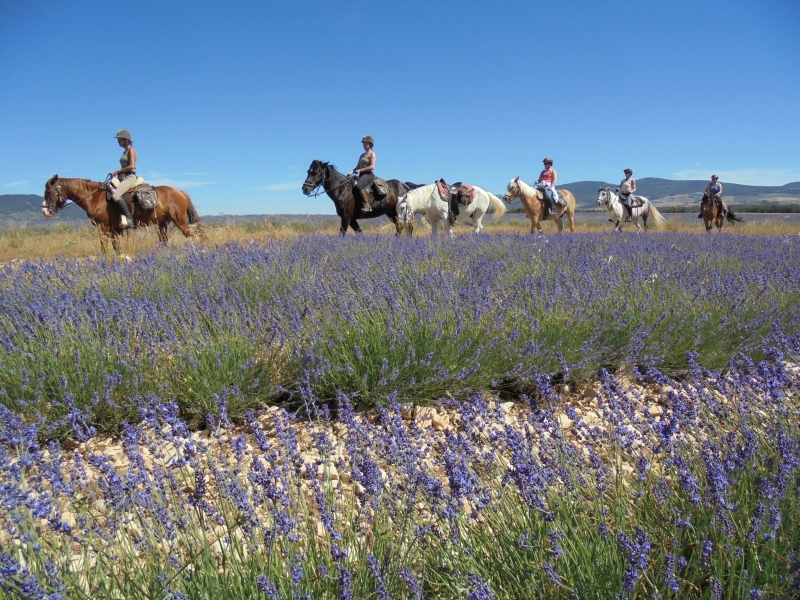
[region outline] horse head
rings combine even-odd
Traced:
[[[398,217],[398,221],[402,229],[413,225],[414,221],[414,211],[406,193],[399,198],[396,205],[396,210]]]
[[[307,196],[311,194],[314,189],[324,184],[328,165],[329,164],[319,160],[313,160],[308,170],[306,179],[302,185],[302,193]]]
[[[596,202],[596,206],[606,206],[610,205],[612,193],[610,187],[600,187],[598,193],[598,198]]]
[[[520,197],[521,193],[519,182],[519,176],[509,182],[506,193],[503,197],[503,201],[507,203],[511,202],[516,198]]]
[[[44,197],[41,208],[43,216],[49,218],[55,216],[58,210],[64,207],[66,203],[66,199],[62,193],[58,175],[56,174],[46,182]]]

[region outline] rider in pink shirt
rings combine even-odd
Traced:
[[[545,169],[541,171],[539,178],[534,187],[540,189],[544,198],[548,205],[548,213],[546,216],[556,215],[556,205],[558,202],[558,196],[555,187],[557,180],[557,174],[556,170],[552,168],[553,159],[547,156],[543,161]]]

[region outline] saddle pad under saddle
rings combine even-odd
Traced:
[[[644,204],[644,198],[640,196],[631,195],[629,198],[630,198],[631,205],[633,208],[637,208],[643,206]]]

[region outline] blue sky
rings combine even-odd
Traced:
[[[376,137],[377,175],[427,184],[437,178],[463,180],[497,192],[515,175],[533,181],[546,154],[554,157],[561,183],[580,180],[619,181],[624,167],[633,167],[636,177],[705,178],[716,171],[724,181],[749,184],[780,184],[800,180],[800,2],[793,0],[531,2],[186,2],[138,0],[134,2],[0,0],[0,193],[42,193],[47,176],[100,178],[117,167],[120,151],[112,137],[120,127],[131,129],[139,155],[139,173],[151,180],[188,190],[202,214],[333,213],[333,204],[326,198],[309,199],[299,189],[312,158],[332,161],[344,172],[355,166],[365,133]]]

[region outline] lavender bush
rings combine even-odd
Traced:
[[[763,362],[737,357],[721,373],[704,369],[688,354],[689,376],[678,381],[651,367],[635,369],[636,381],[623,382],[603,370],[593,398],[569,405],[555,390],[548,375],[537,375],[537,394],[512,407],[482,393],[408,413],[392,392],[374,413],[357,413],[349,396],[338,392],[336,420],[319,404],[314,419],[299,421],[281,408],[246,415],[243,429],[232,426],[222,397],[206,431],[190,433],[176,403],[152,396],[138,403],[139,426],[124,425],[119,443],[94,437],[68,451],[53,440],[43,447],[39,429],[4,408],[0,420],[0,593],[16,598],[366,598],[694,597],[717,598],[795,597],[800,591],[800,517],[798,510],[800,338],[776,333],[781,347],[767,350]]]
[[[201,427],[224,395],[229,416],[240,423],[245,413],[277,401],[299,404],[321,399],[332,403],[337,391],[354,394],[359,405],[372,406],[396,390],[398,401],[424,403],[448,395],[462,399],[483,389],[519,393],[533,389],[537,372],[558,374],[559,380],[575,382],[621,365],[644,364],[674,375],[687,369],[686,352],[693,349],[706,367],[721,368],[739,351],[755,357],[774,341],[773,322],[790,335],[798,330],[799,270],[797,238],[693,235],[633,236],[589,235],[538,238],[502,235],[480,238],[461,236],[455,242],[382,236],[340,239],[329,236],[300,236],[258,243],[155,251],[132,262],[66,259],[52,263],[28,262],[2,267],[0,282],[0,403],[28,419],[44,419],[43,436],[63,438],[87,427],[117,433],[122,423],[137,421],[140,401],[150,395],[173,399],[192,428]]]

